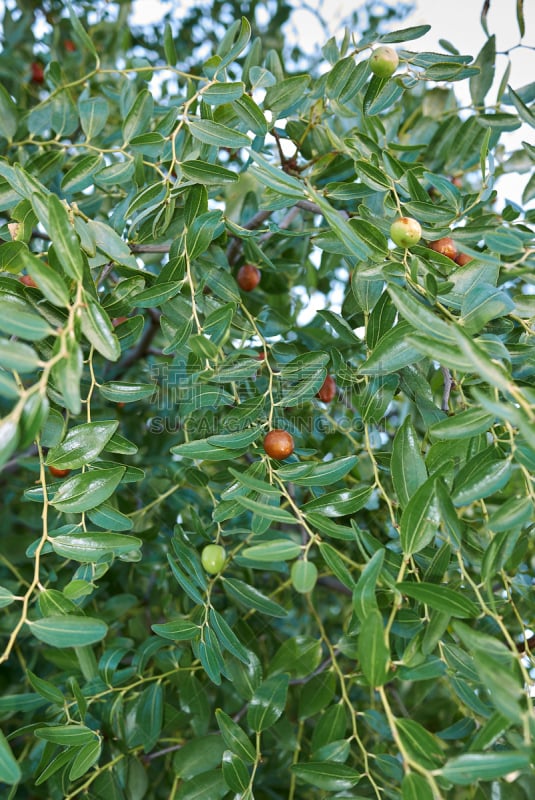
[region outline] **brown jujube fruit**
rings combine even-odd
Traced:
[[[256,288],[260,281],[261,277],[260,269],[251,264],[245,264],[238,270],[237,277],[237,282],[240,288],[244,291],[249,292]]]
[[[294,440],[290,433],[281,429],[273,429],[265,436],[263,444],[266,454],[272,458],[279,460],[283,460],[292,454],[294,450]]]

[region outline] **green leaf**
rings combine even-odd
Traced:
[[[197,183],[209,185],[218,185],[222,183],[236,182],[239,177],[237,173],[218,165],[207,162],[198,159],[196,160],[188,160],[181,162],[180,167],[185,177]]]
[[[262,184],[267,186],[276,192],[284,196],[292,197],[298,200],[302,200],[304,196],[304,188],[300,181],[293,176],[287,174],[274,166],[265,158],[251,149],[250,156],[256,165],[252,172]]]
[[[380,35],[377,40],[383,43],[396,43],[414,40],[425,36],[431,29],[431,25],[419,25],[398,30],[391,33]]]
[[[243,556],[250,559],[262,562],[286,561],[291,560],[299,556],[301,549],[300,545],[288,539],[276,539],[265,543],[248,547],[241,551]]]
[[[65,174],[61,182],[61,188],[63,192],[67,194],[79,192],[93,185],[96,172],[101,168],[104,163],[101,154],[97,155],[91,155],[83,156],[77,160],[75,164]]]
[[[54,245],[54,251],[60,264],[68,276],[80,282],[83,278],[84,265],[80,241],[69,219],[67,211],[64,205],[56,195],[52,194],[49,199],[48,206],[48,229]],[[41,286],[39,278],[35,277],[36,282]]]
[[[209,84],[201,90],[201,96],[204,101],[213,106],[217,106],[235,101],[243,95],[245,90],[245,86],[243,82],[239,81],[235,82],[221,82],[217,81]]]
[[[241,759],[231,751],[227,750],[223,755],[222,764],[222,770],[224,779],[227,785],[233,792],[238,793],[243,797],[242,793],[248,788],[250,778],[249,772]]]
[[[417,490],[427,480],[427,472],[416,433],[410,417],[407,417],[397,431],[393,441],[391,462],[390,466],[393,484],[401,506],[405,507]]]
[[[327,486],[340,480],[355,466],[358,461],[358,456],[350,455],[319,464],[290,464],[280,467],[276,472],[279,477],[285,481],[288,480],[300,486],[313,487],[313,486],[322,487]]]
[[[351,573],[337,549],[327,542],[320,542],[319,545],[320,552],[325,562],[334,575],[345,585],[350,589],[354,589],[355,582]]]
[[[228,147],[233,149],[237,149],[250,146],[251,142],[247,135],[220,123],[205,119],[194,119],[190,118],[188,121],[188,126],[191,133],[195,138],[205,144],[221,147]]]
[[[412,772],[405,775],[402,781],[401,787],[402,791],[402,800],[434,800],[433,796],[433,792],[430,786],[424,777],[414,772]]]
[[[233,103],[233,109],[244,124],[257,136],[264,136],[267,134],[269,127],[265,117],[262,111],[249,95],[243,94],[240,98]]]
[[[237,723],[227,714],[221,709],[217,709],[215,713],[217,722],[226,746],[243,760],[247,763],[254,763],[256,755],[255,750],[247,735]]]
[[[455,414],[432,425],[429,430],[430,437],[446,440],[466,438],[487,432],[494,422],[494,416],[480,407],[474,407]]]
[[[211,608],[209,614],[210,624],[221,646],[226,649],[239,660],[247,666],[250,660],[250,652],[242,644],[230,626],[226,621],[223,615]]]
[[[86,726],[78,724],[67,724],[65,725],[52,725],[48,727],[37,728],[34,732],[38,738],[57,744],[67,746],[80,746],[90,743],[94,743],[97,737],[95,732]]]
[[[487,40],[483,46],[474,62],[474,66],[479,67],[479,72],[471,77],[469,81],[470,93],[473,105],[479,107],[484,106],[485,97],[490,89],[494,80],[496,55],[496,38],[493,34]]]
[[[12,419],[6,418],[0,422],[0,466],[4,465],[15,451],[18,445],[20,433],[18,425],[16,421]]]
[[[92,462],[106,446],[118,428],[118,420],[105,420],[97,422],[87,423],[69,429],[62,442],[50,449],[47,455],[46,464],[63,469],[76,469]]]
[[[150,397],[155,394],[157,388],[156,384],[134,383],[119,381],[110,381],[99,386],[99,391],[105,399],[115,402],[125,402],[123,403],[133,402]]]
[[[20,767],[11,750],[10,746],[3,733],[0,730],[0,781],[1,781],[9,785],[17,784],[21,779],[22,775]]]
[[[106,123],[109,112],[109,107],[105,98],[101,96],[86,98],[80,98],[78,102],[78,107],[80,118],[80,124],[88,142],[99,134],[103,129]]]
[[[287,616],[287,610],[277,603],[265,596],[254,587],[247,584],[240,580],[230,578],[222,577],[224,589],[231,598],[237,601],[247,609],[254,609],[269,616],[279,617],[283,617]]]
[[[39,289],[49,302],[56,306],[64,307],[68,307],[70,302],[69,292],[62,277],[51,266],[46,264],[26,248],[20,252],[20,259],[23,266],[29,275],[33,278]]]
[[[93,41],[84,28],[70,2],[67,3],[69,13],[69,17],[75,39],[78,42],[82,49],[86,50],[93,55],[96,60],[98,60],[97,52]]]
[[[194,219],[191,225],[188,227],[186,235],[186,248],[189,258],[193,260],[198,257],[207,250],[213,239],[220,235],[223,231],[224,227],[221,212],[217,211],[210,211]]]
[[[102,640],[106,636],[108,628],[102,620],[89,617],[68,614],[64,615],[53,615],[34,621],[27,621],[33,635],[38,639],[46,644],[59,648],[72,647],[80,647],[92,644]]]
[[[17,130],[18,122],[17,106],[14,102],[4,86],[0,84],[0,135],[4,137],[10,142],[13,138]]]
[[[69,773],[69,780],[74,781],[83,776],[98,760],[100,756],[102,748],[102,742],[99,740],[95,740],[84,745],[80,748],[73,761]]]
[[[112,495],[119,484],[125,472],[125,467],[115,467],[110,469],[95,469],[82,474],[71,477],[64,481],[56,493],[51,503],[60,511],[67,513],[80,513],[100,505]]]
[[[252,730],[259,733],[273,726],[283,713],[286,704],[289,682],[289,677],[286,673],[270,677],[262,682],[251,698],[247,711],[247,721]]]
[[[251,511],[267,520],[297,525],[298,521],[292,513],[276,505],[272,505],[254,500],[247,496],[239,496],[236,497],[236,501],[245,508]]]
[[[180,284],[176,281],[159,283],[133,296],[133,301],[137,307],[142,308],[159,306],[176,295],[180,292]]]
[[[220,800],[228,794],[228,788],[221,770],[217,769],[206,772],[184,782],[180,787],[176,795],[176,800],[206,800],[208,797],[211,800]]]
[[[318,574],[318,570],[315,564],[307,560],[298,560],[293,565],[291,571],[291,580],[293,588],[300,594],[308,594],[313,590],[317,582]],[[323,555],[327,546],[324,542],[321,547]]]
[[[0,587],[0,608],[3,608],[11,604],[17,597],[9,590],[4,587]]]
[[[311,79],[309,75],[295,75],[286,78],[267,88],[264,102],[264,106],[272,111],[273,117],[273,121],[283,117],[288,113],[292,111],[302,103],[306,96],[306,91],[310,83]]]
[[[510,459],[501,459],[492,447],[475,456],[460,470],[455,479],[452,495],[452,499],[455,506],[463,506],[493,494],[507,484],[511,476],[512,466]]]
[[[440,774],[447,780],[456,785],[470,786],[479,781],[490,781],[518,771],[522,772],[530,770],[530,757],[529,752],[510,750],[512,751],[498,751],[482,753],[466,753],[448,760]]]
[[[311,186],[307,186],[307,191],[311,198],[319,207],[326,220],[330,227],[342,243],[349,248],[352,256],[360,260],[366,259],[370,254],[370,248],[357,234],[351,225],[343,218],[338,211],[334,209],[322,195],[314,190]]]
[[[405,555],[409,556],[421,550],[432,541],[437,532],[440,521],[440,515],[435,486],[435,477],[433,476],[423,483],[410,499],[402,514],[400,522],[400,542]]]
[[[127,114],[123,124],[122,131],[125,144],[127,144],[133,137],[144,132],[149,128],[151,119],[153,114],[154,103],[152,95],[147,89],[141,89],[137,95],[132,106]]]
[[[355,770],[347,765],[336,763],[330,761],[318,762],[311,761],[307,763],[299,763],[292,765],[291,769],[298,779],[308,784],[327,791],[338,792],[350,789],[359,782],[361,775]]]
[[[373,608],[362,622],[358,640],[358,656],[362,672],[372,688],[381,686],[386,682],[389,670],[390,660],[390,653],[385,641],[385,633],[381,613]]]
[[[154,624],[151,627],[156,634],[164,638],[179,641],[194,639],[200,635],[201,629],[198,625],[185,618],[176,618],[166,623]]]
[[[363,623],[371,611],[378,610],[378,606],[376,596],[376,585],[382,570],[385,556],[385,550],[381,548],[375,552],[362,572],[353,592],[353,608],[362,623]]]
[[[54,333],[53,328],[40,316],[34,312],[28,304],[18,298],[6,295],[1,298],[0,307],[1,312],[0,321],[0,330],[8,334],[30,341],[38,341]]]
[[[140,549],[142,545],[142,540],[133,536],[108,532],[104,533],[84,533],[55,536],[51,542],[53,550],[60,556],[82,562],[96,562],[109,553],[118,556],[127,555],[136,550]]]
[[[100,305],[91,301],[86,297],[81,317],[82,323],[82,330],[85,336],[100,354],[110,361],[116,361],[119,357],[121,353],[121,348],[118,340],[113,331],[113,327],[106,313]]]
[[[301,510],[306,514],[319,511],[327,517],[333,517],[344,516],[354,513],[364,507],[370,498],[372,491],[372,487],[363,487],[351,490],[332,492],[323,495],[302,505]]]
[[[401,321],[382,337],[369,357],[360,367],[359,371],[365,375],[383,376],[421,360],[422,356],[418,349],[414,346],[408,337],[415,331],[408,323]]]
[[[64,707],[65,698],[64,693],[52,683],[34,674],[31,670],[27,670],[28,679],[33,689],[39,694],[51,703]]]
[[[18,342],[14,342],[7,339],[0,339],[0,366],[10,369],[15,370],[19,373],[23,374],[31,372],[39,365],[39,359],[35,351],[29,346]]]
[[[443,761],[443,753],[440,740],[430,733],[417,721],[412,719],[401,718],[396,720],[396,726],[400,738],[403,743],[404,747],[412,759],[426,769],[434,769],[441,765]]]
[[[476,603],[461,594],[460,590],[456,590],[434,583],[425,583],[401,582],[395,586],[400,592],[428,605],[433,608],[458,618],[469,618],[479,616],[480,610]]]

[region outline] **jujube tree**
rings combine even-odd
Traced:
[[[321,65],[283,58],[281,26],[292,10],[280,1],[265,35],[251,35],[258,3],[246,3],[250,18],[231,20],[213,51],[197,57],[194,25],[180,28],[170,15],[160,35],[128,27],[128,4],[47,3],[47,33],[36,35],[34,3],[6,4],[0,88],[0,449],[3,508],[0,589],[2,647],[0,768],[3,796],[13,798],[191,798],[456,800],[533,797],[533,471],[535,467],[533,237],[535,182],[528,179],[521,203],[502,200],[494,186],[502,171],[534,162],[531,144],[506,156],[503,137],[523,123],[534,128],[533,85],[511,87],[507,68],[489,100],[496,64],[496,38],[491,34],[475,59],[443,40],[439,54],[413,46],[428,28],[353,30],[324,43]],[[456,82],[468,81],[472,106],[462,109],[454,91]],[[523,2],[516,9],[523,44]]]

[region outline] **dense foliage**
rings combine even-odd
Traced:
[[[198,58],[202,13],[157,29],[129,28],[129,4],[5,3],[0,64],[0,450],[3,509],[0,593],[2,646],[0,764],[2,798],[321,800],[326,797],[389,800],[527,800],[535,796],[533,695],[535,390],[533,180],[523,178],[523,206],[497,197],[494,180],[504,171],[528,171],[535,158],[532,144],[508,153],[506,132],[535,125],[534,84],[510,87],[507,70],[495,82],[496,38],[491,33],[477,58],[443,40],[441,53],[417,51],[426,26],[386,33],[377,20],[329,41],[307,69],[297,51],[283,57],[281,28],[292,10],[287,2],[246,3],[250,18],[225,19],[240,3],[214,3],[215,17],[204,11],[209,51]],[[391,78],[372,74],[368,57],[378,44],[395,49],[400,63]],[[406,249],[400,242],[399,216],[418,220],[423,238]],[[453,89],[466,81],[472,103],[462,108]],[[273,16],[263,31],[255,16],[261,6]],[[520,38],[524,37],[523,2],[517,4]]]

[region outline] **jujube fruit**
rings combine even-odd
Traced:
[[[337,388],[335,380],[331,375],[327,375],[323,384],[315,396],[325,403],[330,403],[335,398],[336,394],[336,388]]]
[[[290,433],[281,429],[273,429],[265,436],[263,444],[266,454],[272,458],[279,460],[283,460],[292,454],[294,450],[294,440]]]
[[[59,478],[65,477],[70,474],[71,469],[65,469],[59,468],[49,465],[48,468],[49,471],[52,476]]]
[[[472,257],[467,254],[463,253],[459,253],[455,258],[455,262],[461,267],[466,265],[473,260],[473,257]]]
[[[420,240],[422,233],[421,227],[418,221],[413,218],[407,217],[400,217],[392,223],[390,230],[390,236],[394,243],[401,247],[407,248],[415,244]]]
[[[393,48],[386,46],[380,46],[374,50],[369,60],[370,68],[375,75],[381,78],[389,78],[395,71],[399,64],[399,57],[397,53]]]
[[[242,290],[248,292],[256,288],[260,281],[261,277],[260,269],[251,264],[245,264],[238,270],[237,277],[237,283]]]
[[[22,275],[19,277],[19,281],[23,284],[29,287],[36,288],[37,288],[37,285],[33,278],[29,275]]]
[[[31,71],[31,80],[35,83],[42,84],[44,81],[44,69],[42,64],[38,62],[32,62],[30,67]]]
[[[211,544],[204,547],[201,554],[201,563],[206,572],[213,575],[218,574],[224,566],[226,559],[226,551],[221,545]]]
[[[437,240],[429,242],[429,248],[436,252],[441,254],[453,260],[457,257],[457,249],[452,237],[443,237]]]

